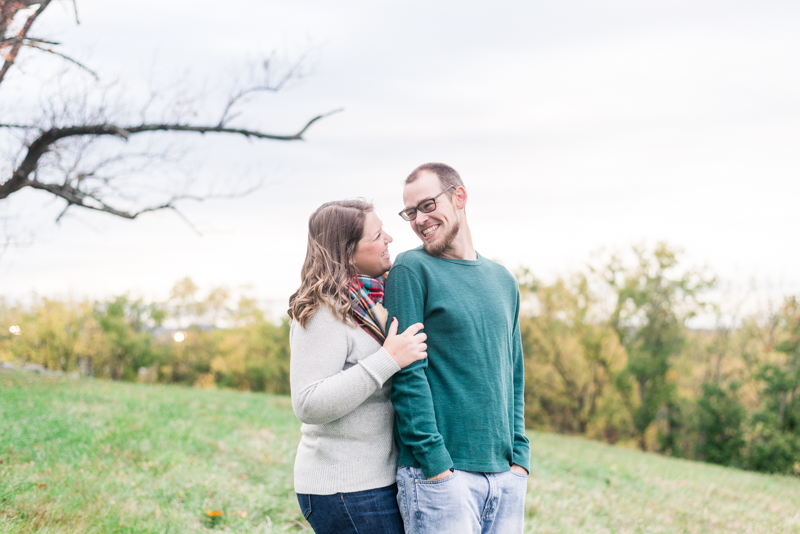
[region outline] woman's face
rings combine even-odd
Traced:
[[[363,233],[361,238],[356,247],[353,261],[359,273],[375,278],[385,273],[391,266],[391,260],[387,245],[393,241],[391,236],[383,230],[381,221],[373,210],[366,214]]]

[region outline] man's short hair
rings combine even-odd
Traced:
[[[440,163],[427,163],[417,167],[405,180],[405,184],[409,184],[415,181],[419,176],[421,172],[427,171],[436,174],[440,181],[444,189],[454,185],[454,189],[458,187],[464,187],[464,183],[456,170],[446,164]],[[448,191],[448,196],[454,195],[454,190]]]

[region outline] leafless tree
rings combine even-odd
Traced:
[[[314,123],[338,110],[313,117],[292,133],[280,134],[236,125],[235,121],[249,99],[259,94],[277,92],[300,74],[301,61],[281,70],[269,59],[262,62],[248,80],[232,86],[230,96],[218,104],[217,119],[201,121],[198,116],[211,117],[206,113],[198,113],[197,102],[176,91],[154,90],[149,100],[139,107],[138,113],[126,113],[125,95],[114,91],[114,84],[100,84],[94,72],[80,62],[56,50],[59,43],[32,36],[30,32],[36,20],[50,4],[52,0],[0,0],[0,50],[4,63],[0,71],[0,89],[7,73],[18,63],[20,51],[25,48],[59,56],[72,68],[92,77],[91,86],[69,86],[74,77],[62,76],[59,81],[68,85],[45,101],[38,116],[28,114],[10,121],[8,112],[0,116],[0,130],[11,142],[7,168],[0,171],[0,201],[28,188],[45,192],[67,203],[57,221],[72,207],[103,212],[127,219],[134,219],[143,213],[168,209],[177,211],[176,202],[187,199],[202,200],[210,196],[162,188],[160,200],[154,200],[153,195],[141,194],[131,177],[146,167],[168,162],[173,154],[163,149],[155,151],[131,140],[167,134],[223,134],[242,137],[250,140],[299,141]],[[157,109],[155,102],[171,94],[173,105]]]

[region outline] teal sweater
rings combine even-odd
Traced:
[[[401,370],[393,378],[392,401],[396,411],[395,436],[399,446],[398,466],[420,467],[428,478],[452,468],[480,472],[504,472],[514,463],[530,471],[530,446],[524,432],[524,367],[519,328],[519,292],[516,280],[504,267],[479,255],[476,261],[433,258],[420,247],[398,255],[386,283],[385,307],[399,322],[398,332],[417,322],[423,322],[427,335],[428,357]]]

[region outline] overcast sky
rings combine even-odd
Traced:
[[[309,214],[324,201],[359,196],[373,200],[388,232],[394,236],[392,255],[418,245],[417,239],[396,214],[402,207],[402,180],[418,163],[445,161],[460,171],[469,192],[468,216],[477,251],[510,267],[525,266],[546,280],[582,266],[598,248],[613,249],[662,240],[683,248],[692,264],[706,265],[735,284],[800,291],[800,31],[800,3],[721,1],[402,2],[289,0],[220,3],[189,1],[78,0],[80,24],[76,26],[71,2],[57,2],[36,24],[34,34],[60,40],[60,50],[86,61],[105,80],[119,80],[134,100],[141,97],[150,71],[161,81],[189,80],[209,93],[208,109],[218,106],[212,97],[228,85],[231,74],[274,51],[288,59],[309,52],[309,75],[282,92],[253,102],[237,124],[288,134],[317,114],[344,107],[344,111],[317,123],[300,143],[250,142],[235,138],[191,139],[194,148],[185,164],[203,181],[214,180],[220,189],[262,178],[265,185],[247,198],[183,204],[183,211],[204,233],[199,237],[173,213],[154,213],[130,222],[102,214],[76,213],[56,225],[54,220],[64,205],[34,190],[13,196],[4,209],[34,235],[32,245],[8,250],[0,261],[0,295],[15,299],[31,294],[100,298],[127,292],[147,298],[164,298],[175,280],[190,275],[201,287],[250,285],[256,296],[278,309],[298,285]],[[3,88],[0,100],[6,106],[13,90]],[[25,75],[38,75],[33,61]]]

